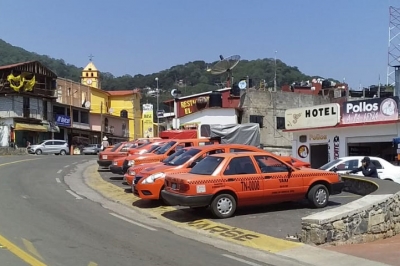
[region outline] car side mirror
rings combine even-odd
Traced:
[[[291,173],[293,172],[293,168],[289,167],[286,168],[288,168],[288,172]]]
[[[338,168],[336,167],[334,167],[330,170],[333,172],[337,172],[338,170]]]
[[[189,167],[192,168],[196,165],[197,165],[198,162],[197,161],[193,161],[190,165]]]

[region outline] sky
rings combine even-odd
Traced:
[[[380,76],[382,83],[386,83],[388,58],[389,6],[400,7],[400,0],[279,0],[141,0],[117,0],[111,1],[45,0],[25,1],[17,6],[13,0],[0,0],[0,38],[9,43],[40,54],[45,54],[58,59],[63,59],[68,63],[82,68],[89,62],[89,55],[93,55],[93,61],[100,71],[112,73],[116,76],[154,73],[174,66],[196,60],[211,62],[219,60],[219,55],[240,55],[242,59],[250,60],[264,58],[274,58],[275,52],[278,59],[291,66],[296,66],[305,74],[345,80],[352,88],[377,84]]]

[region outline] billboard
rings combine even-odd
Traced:
[[[363,123],[385,121],[389,121],[398,120],[398,103],[399,99],[396,95],[395,97],[381,98],[377,98],[354,101],[344,102],[342,108],[342,124],[350,124]]]
[[[147,138],[147,137],[151,138],[154,137],[153,124],[153,105],[151,104],[143,104],[142,107],[143,110],[142,115],[142,121],[143,125],[142,128],[143,132],[142,133],[143,137]]]
[[[329,104],[320,105],[309,107],[304,107],[300,108],[288,109],[285,112],[285,128],[288,130],[303,129],[323,127],[336,126],[340,121],[340,105],[336,103],[331,103]]]

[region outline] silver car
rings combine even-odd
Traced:
[[[35,154],[39,155],[44,154],[48,154],[65,155],[70,153],[70,152],[67,141],[63,140],[45,140],[40,143],[41,144],[34,145],[30,145],[27,149],[28,153],[31,154]]]
[[[95,155],[99,153],[101,150],[101,144],[89,144],[88,146],[83,148],[82,152],[84,155],[91,154]]]

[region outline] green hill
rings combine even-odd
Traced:
[[[205,70],[216,62],[208,63],[200,60],[187,63],[183,65],[177,65],[165,70],[156,73],[144,75],[139,74],[134,76],[128,75],[116,77],[110,73],[101,73],[102,83],[103,90],[130,90],[136,88],[155,87],[155,78],[159,77],[159,88],[164,91],[160,96],[160,102],[170,98],[169,90],[180,87],[183,94],[187,95],[211,90],[219,88],[217,84],[222,82],[226,79],[226,75],[212,75]],[[38,60],[55,72],[58,76],[74,80],[79,81],[82,68],[67,63],[61,59],[54,59],[49,56],[27,51],[22,48],[14,46],[0,39],[0,65],[12,64],[14,63],[33,60]],[[258,59],[256,60],[243,60],[234,68],[233,72],[234,80],[236,81],[241,78],[248,76],[252,79],[255,86],[259,85],[261,80],[265,80],[268,87],[273,86],[274,70],[274,59]],[[302,73],[296,66],[289,66],[277,59],[277,81],[278,87],[296,81],[309,80],[311,77]],[[147,97],[144,93],[142,102],[155,103],[154,97]]]

